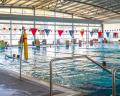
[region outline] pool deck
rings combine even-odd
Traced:
[[[47,83],[41,81],[31,78],[25,77],[25,76],[21,79],[23,80],[20,80],[18,74],[17,76],[15,72],[15,75],[13,72],[0,69],[0,96],[49,96],[49,88]],[[55,86],[54,92],[53,90],[54,96],[76,96],[75,94],[77,93],[69,89],[62,88],[58,86],[56,88]],[[81,96],[80,94],[79,96]]]

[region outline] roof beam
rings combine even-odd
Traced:
[[[0,8],[22,8],[29,9],[33,9],[33,7],[20,6],[16,6],[6,5],[2,6],[4,5],[0,5]]]
[[[58,2],[56,8],[57,10],[60,6],[61,8],[63,4],[62,2]],[[56,4],[57,3],[54,3],[50,5],[49,4],[48,9],[50,8],[54,8]],[[64,3],[65,4],[67,5],[71,3],[65,2]],[[42,7],[43,8],[46,6]],[[67,3],[68,4],[66,4],[66,3]]]
[[[6,4],[10,2],[11,2],[11,0],[7,0],[4,4]]]
[[[43,1],[39,0],[42,1],[36,5],[33,6],[36,8],[42,5],[43,4],[50,2],[50,0],[47,0]]]
[[[81,5],[79,4],[80,5],[72,6],[64,9],[62,10],[70,11],[68,10],[73,10],[74,8],[74,10],[78,8],[80,9]]]
[[[42,0],[35,0],[37,1],[33,1],[33,3],[31,3],[28,5],[26,6],[34,5],[32,4],[38,3]]]
[[[98,5],[96,5],[89,3],[85,2],[78,0],[80,1],[76,0],[64,0],[67,1],[75,2],[83,4],[88,5],[99,8],[110,11],[111,12],[118,14],[120,14],[120,13],[115,11],[108,8],[102,7]]]
[[[79,4],[77,3],[71,3],[66,6],[62,6],[61,8],[58,9],[64,9],[65,7],[65,9],[73,7]]]
[[[54,2],[50,2],[49,6],[48,4],[48,9],[54,7],[55,9],[55,5],[56,7],[60,4],[60,2],[57,3],[57,6],[56,5],[55,0]],[[44,5],[42,8],[45,7]]]
[[[67,1],[63,3],[61,3],[61,6],[57,6],[56,8],[60,8],[69,4],[71,4],[71,2]]]
[[[101,5],[106,4],[106,0],[98,0],[95,2],[93,2],[93,0],[89,0],[91,1],[96,5],[99,5],[97,4]],[[87,3],[91,3],[89,2],[87,1]]]
[[[109,17],[95,17],[95,18],[100,20],[104,20],[116,17],[119,17],[116,15],[112,15]]]
[[[51,9],[43,9],[45,10],[58,12],[67,14],[72,15],[77,15],[73,13],[69,11],[70,12],[63,11],[65,10],[61,10],[55,9],[57,10]],[[84,14],[79,14],[82,18],[88,19],[92,19],[90,18],[92,17],[84,16]]]
[[[55,0],[51,0],[51,1],[43,4],[35,8],[42,8],[46,6],[48,6],[53,3],[53,4],[57,1]]]
[[[75,15],[74,12],[71,12],[71,11],[65,11],[65,10],[56,9],[56,10],[54,10],[54,8],[47,9],[46,7],[44,10],[48,10],[48,11],[55,11],[55,12],[65,13],[65,14],[70,14],[70,15],[78,16],[86,19],[90,19],[94,17],[89,17],[87,14],[86,15],[81,13],[80,14],[78,13],[78,14],[77,13]],[[79,14],[79,15],[78,14]]]
[[[80,8],[82,9],[73,10],[75,11],[71,10],[71,12],[77,12],[75,13],[83,11],[85,12],[92,13],[96,12],[97,14],[99,10],[100,12],[101,10],[90,8],[88,9],[84,8]],[[70,10],[69,9],[69,11],[70,11]],[[88,13],[88,15],[89,15],[89,14]]]
[[[103,13],[102,11],[103,14],[96,13],[92,14],[86,13],[85,14],[86,16],[88,14],[88,16],[95,16],[92,18],[97,18],[102,17],[100,18],[108,17],[108,18],[115,15],[119,15],[115,13],[111,13],[108,11],[109,12],[105,12]],[[78,15],[82,13],[80,12],[78,13],[77,11],[74,15]],[[84,12],[83,10],[83,15],[84,15],[85,10]]]
[[[25,4],[26,2],[27,4],[29,0],[27,0],[22,3],[18,5],[21,6]]]
[[[0,4],[4,5],[7,0],[1,0],[2,3]]]
[[[11,5],[12,6],[17,3],[21,1],[22,0],[15,0],[17,1],[9,5]]]
[[[107,7],[110,8],[113,10],[115,10],[120,9],[120,4],[112,4],[114,5]]]
[[[78,11],[83,10],[85,9],[87,10],[94,9],[92,8],[94,7],[89,7],[89,9],[88,8],[88,6],[78,5],[80,6],[78,6],[71,8],[67,8],[66,10],[66,8],[62,10],[71,11],[76,11],[74,12]]]

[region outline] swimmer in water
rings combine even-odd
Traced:
[[[103,61],[102,64],[103,67],[107,67],[107,65],[105,61]]]

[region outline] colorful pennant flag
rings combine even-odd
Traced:
[[[51,30],[49,29],[44,29],[44,31],[45,31],[48,36]]]
[[[34,37],[37,31],[37,29],[36,28],[32,28],[30,29],[33,35]]]
[[[98,37],[101,38],[102,36],[102,32],[98,32]]]
[[[19,29],[20,32],[22,29]]]
[[[15,31],[18,29],[14,28],[14,32]]]
[[[45,31],[44,33],[44,30],[38,30],[38,31],[40,35],[44,35]]]
[[[80,33],[83,38],[84,33],[84,30],[80,31]]]
[[[74,31],[73,30],[69,30],[70,35],[73,39],[74,35]]]
[[[26,30],[25,27],[23,25],[22,29],[25,33]]]
[[[9,32],[11,29],[12,28],[9,28]]]
[[[25,33],[27,29],[24,28]]]
[[[90,32],[91,38],[93,36],[94,32]]]
[[[59,37],[60,36],[61,36],[63,32],[63,30],[58,30]]]
[[[114,38],[117,38],[118,37],[118,33],[116,32],[114,32],[113,35]]]
[[[3,29],[4,30],[6,30],[5,26]]]
[[[109,37],[110,36],[110,32],[106,32],[107,37]]]

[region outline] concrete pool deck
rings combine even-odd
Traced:
[[[20,79],[19,81],[19,76],[16,75],[16,72],[15,75],[12,71],[8,71],[1,69],[0,70],[0,96],[49,96],[49,88],[48,84],[43,81],[44,82],[40,81],[40,82],[37,80],[33,78],[29,78],[24,76],[21,81]],[[76,92],[69,89],[63,88],[59,86],[55,86],[54,89],[53,94],[54,92],[54,96],[77,96],[74,94],[79,94],[77,93]],[[81,96],[80,94],[79,96]]]

